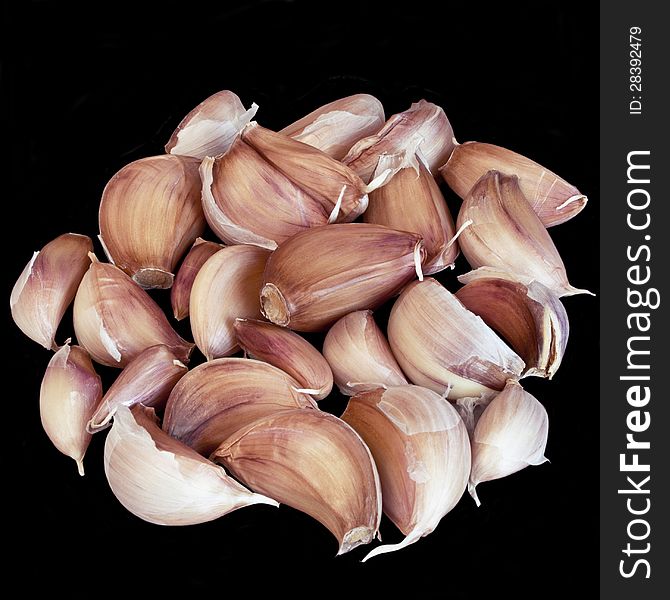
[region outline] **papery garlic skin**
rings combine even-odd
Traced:
[[[186,446],[168,436],[158,425],[154,409],[137,405],[132,411],[122,404],[114,415],[114,423],[106,438],[104,454],[105,473],[113,493],[125,508],[143,520],[160,525],[190,525],[211,521],[236,509],[255,504],[269,504],[277,507],[276,501],[248,490],[227,475],[222,468],[205,459]]]
[[[337,160],[341,160],[355,143],[362,138],[377,133],[384,124],[385,118],[383,106],[377,98],[368,94],[357,94],[341,98],[320,107],[278,132],[296,140],[319,149]]]
[[[532,375],[551,379],[559,368],[566,348],[569,335],[569,322],[567,313],[562,303],[554,293],[541,283],[534,281],[527,285],[517,282],[510,274],[501,274],[495,277],[481,273],[482,277],[476,277],[477,271],[473,271],[471,280],[455,294],[465,307],[482,318],[486,324],[499,333],[521,357],[526,364],[525,376]]]
[[[526,284],[536,280],[560,296],[591,292],[575,288],[568,281],[564,264],[549,234],[523,194],[517,176],[507,176],[495,171],[490,171],[475,184],[462,205],[457,220],[457,228],[464,227],[459,238],[460,248],[473,269],[488,267],[513,274],[519,282]]]
[[[199,161],[193,158],[168,155],[140,159],[125,166],[112,177],[104,189],[99,210],[100,238],[109,260],[129,275],[144,288],[168,288],[172,286],[176,264],[186,250],[204,230],[206,224],[201,201],[201,184],[198,172]]]
[[[447,162],[440,167],[440,172],[452,190],[464,200],[476,182],[489,171],[494,170],[510,175],[516,175],[519,179],[520,189],[544,225],[548,227],[560,224],[574,217],[585,208],[588,199],[578,189],[547,169],[532,160],[510,150],[491,144],[476,142],[466,142],[456,146]]]
[[[122,368],[147,348],[160,344],[167,346],[181,362],[187,363],[193,346],[180,337],[171,327],[164,313],[149,295],[118,268],[113,265],[99,262],[91,253],[91,263],[79,286],[74,303],[73,315],[74,327],[77,339],[95,361],[103,365]]]
[[[377,534],[381,515],[381,491],[378,473],[369,450],[356,432],[343,421],[332,415],[318,410],[302,410],[297,409],[277,413],[258,420],[223,442],[212,455],[212,459],[223,464],[236,477],[250,488],[306,513],[320,522],[334,534],[339,544],[338,555],[349,551],[361,544],[369,543]]]
[[[360,393],[351,398],[342,418],[359,433],[370,449],[380,474],[384,512],[407,537],[399,544],[380,546],[369,553],[364,560],[377,555],[398,550],[411,544],[432,532],[444,516],[458,503],[467,486],[471,465],[470,441],[465,425],[454,407],[437,393],[422,387],[406,385]]]
[[[92,240],[87,236],[68,232],[56,238],[44,246],[42,250],[34,253],[13,287],[10,298],[10,306],[13,320],[25,335],[47,349],[56,349],[55,335],[63,315],[74,298],[80,282],[90,264],[88,253],[93,250]]]
[[[254,102],[247,111],[243,106],[238,96],[230,91],[224,90],[214,94],[206,99],[188,113],[178,126],[165,147],[165,151],[170,154],[194,157],[202,159],[208,156],[216,156],[226,151],[244,126],[251,121],[259,107]]]
[[[294,332],[270,323],[249,319],[236,319],[234,327],[238,343],[250,356],[278,367],[296,380],[300,385],[303,392],[311,395],[317,400],[325,398],[333,388],[333,374],[329,365],[320,352],[306,340]]]
[[[94,433],[108,427],[119,405],[130,407],[136,404],[160,408],[164,406],[170,393],[177,382],[187,371],[187,367],[177,359],[173,352],[165,346],[159,345],[146,349],[127,365],[101,399],[87,425],[88,433]]]
[[[237,245],[223,248],[209,258],[200,269],[193,283],[190,298],[190,320],[195,343],[208,360],[233,354],[238,348],[234,325],[236,318],[261,318],[259,298],[265,264],[270,254],[267,250],[251,245]]]
[[[429,275],[453,266],[459,252],[457,243],[452,241],[455,235],[455,225],[444,198],[435,180],[425,166],[417,158],[416,167],[408,166],[399,170],[387,184],[370,193],[368,207],[363,216],[364,222],[380,224],[397,230],[417,233],[422,237],[426,254],[423,270],[424,274]]]
[[[438,173],[437,169],[447,161],[455,145],[453,130],[443,109],[423,99],[412,104],[410,108],[389,118],[383,128],[376,134],[361,140],[353,146],[342,161],[356,172],[366,183],[370,183],[375,175],[381,156],[407,155],[412,157],[418,152],[427,168],[435,177]],[[394,172],[401,168],[399,164],[387,174],[386,181],[390,180]]]
[[[393,306],[388,323],[388,339],[394,355],[403,371],[413,383],[443,394],[450,400],[466,396],[478,396],[502,390],[508,378],[518,378],[525,367],[523,360],[513,351],[478,317],[469,311],[445,288],[434,279],[428,278],[421,282],[414,282],[405,288]]]
[[[70,346],[67,342],[51,358],[42,381],[40,391],[40,414],[42,425],[49,438],[59,451],[75,460],[80,475],[84,475],[83,459],[92,436],[86,431],[86,424],[95,410],[102,396],[102,386],[100,377],[95,371],[88,353],[79,346]]]
[[[383,333],[377,325],[370,310],[363,310],[350,313],[339,319],[330,329],[326,335],[323,345],[323,355],[332,369],[334,379],[342,394],[350,396],[359,392],[380,387],[403,385],[408,383],[397,362]]]
[[[480,502],[475,489],[479,483],[501,478],[514,473],[530,465],[539,465],[547,461],[544,455],[548,434],[548,415],[542,404],[530,394],[524,391],[518,382],[510,381],[502,392],[491,401],[478,420],[472,436],[472,467],[468,489],[479,507]]]
[[[201,238],[197,238],[182,263],[176,275],[171,291],[171,304],[175,318],[181,320],[189,316],[189,309],[191,289],[196,276],[202,266],[207,260],[207,259],[224,247],[222,245],[214,242],[207,241]]]
[[[330,225],[308,230],[291,238],[272,253],[266,265],[261,293],[261,305],[263,313],[273,323],[299,331],[317,331],[322,330],[344,315],[359,309],[373,309],[397,293],[421,271],[420,264],[425,257],[420,236],[410,233],[396,231],[379,225],[351,223]]]
[[[300,391],[298,382],[283,371],[269,364],[252,359],[234,358],[221,358],[197,366],[184,376],[176,385],[169,396],[164,416],[163,429],[171,436],[181,441],[203,455],[209,455],[223,441],[240,429],[262,417],[289,409],[314,409],[317,405],[310,396]]]

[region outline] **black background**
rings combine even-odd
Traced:
[[[360,2],[251,2],[65,5],[54,2],[14,3],[22,8],[10,11],[18,40],[7,49],[5,76],[11,172],[4,183],[4,205],[15,205],[17,216],[5,222],[10,244],[4,262],[6,297],[32,252],[66,230],[96,236],[98,199],[107,180],[128,161],[159,153],[180,119],[201,100],[219,89],[233,89],[246,105],[259,103],[258,122],[277,129],[335,97],[366,91],[379,97],[389,116],[423,97],[444,107],[459,141],[478,140],[510,147],[557,172],[589,196],[590,204],[577,218],[550,231],[564,259],[572,285],[597,291],[598,187],[597,3],[546,2],[480,3]],[[310,590],[389,591],[403,584],[420,593],[433,587],[446,596],[480,598],[491,589],[510,597],[596,596],[598,536],[597,300],[584,295],[564,299],[571,321],[571,337],[563,364],[553,381],[525,378],[524,387],[544,403],[550,415],[549,463],[479,487],[481,509],[467,495],[431,535],[403,551],[360,564],[366,548],[335,558],[337,544],[328,531],[308,517],[288,508],[250,507],[208,524],[184,528],[163,528],[142,522],[123,509],[108,488],[102,468],[103,433],[95,436],[85,460],[87,477],[79,478],[72,460],[57,453],[40,427],[38,406],[39,385],[50,354],[25,338],[9,319],[5,365],[4,431],[3,472],[12,472],[4,487],[6,526],[13,534],[5,544],[13,559],[6,574],[20,578],[26,588],[85,590],[142,588],[230,593],[236,581],[249,594],[263,584],[299,592],[314,575]],[[456,269],[439,277],[452,291],[457,289],[456,274],[468,270],[462,257]],[[402,539],[386,518],[381,526],[385,543]],[[57,336],[60,342],[73,333],[69,311]],[[455,217],[460,201],[445,187],[445,195]],[[336,398],[325,405],[338,414],[345,403]],[[116,372],[100,368],[107,385]],[[165,307],[167,293],[153,293]]]

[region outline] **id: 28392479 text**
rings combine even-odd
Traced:
[[[629,89],[631,93],[631,99],[629,103],[629,114],[634,115],[642,115],[642,28],[635,26],[629,28]]]

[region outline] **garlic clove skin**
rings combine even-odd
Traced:
[[[269,504],[277,507],[276,501],[248,490],[227,475],[222,468],[205,459],[186,446],[171,438],[161,430],[153,408],[137,405],[132,410],[121,404],[114,417],[114,423],[106,438],[104,454],[105,473],[113,493],[125,508],[141,519],[159,525],[192,525],[213,520],[237,509],[255,504]]]
[[[281,130],[280,133],[301,142],[317,148],[337,160],[341,160],[355,143],[362,138],[375,134],[381,129],[385,121],[384,109],[380,101],[376,98],[368,94],[356,94],[333,101],[318,108],[302,118]]]
[[[231,355],[239,348],[234,328],[235,318],[260,318],[259,292],[261,288],[264,267],[270,253],[266,250],[252,245],[237,245],[223,248],[209,258],[200,269],[193,283],[190,299],[190,320],[195,343],[208,360]]]
[[[482,318],[484,322],[501,335],[527,364],[524,376],[532,375],[551,379],[559,368],[566,348],[569,335],[569,322],[567,312],[558,297],[545,286],[536,281],[525,285],[514,280],[512,275],[504,275],[499,277],[485,277],[473,279],[454,294],[465,307]]]
[[[179,379],[187,372],[187,367],[179,361],[170,349],[162,345],[158,345],[146,349],[133,360],[123,370],[99,402],[87,425],[87,431],[92,434],[107,428],[119,406],[131,407],[137,404],[153,407],[163,408],[170,393]]]
[[[338,555],[345,553],[362,544],[368,543],[377,535],[381,516],[381,493],[379,477],[369,449],[354,430],[347,424],[333,415],[317,410],[290,410],[270,415],[255,422],[223,442],[212,455],[212,459],[222,464],[238,479],[250,488],[308,514],[324,525],[337,538],[339,545]]]
[[[166,145],[164,150],[169,154],[187,156],[202,159],[208,156],[216,156],[228,150],[230,146],[241,130],[256,114],[258,107],[254,102],[247,111],[237,95],[230,91],[224,90],[214,94],[206,99],[197,106],[182,120]]]
[[[406,537],[401,543],[381,546],[370,552],[363,561],[380,554],[396,551],[413,543],[432,532],[444,516],[458,503],[467,486],[471,465],[470,441],[465,425],[455,408],[437,393],[422,387],[406,385],[360,393],[350,399],[342,418],[353,427],[369,447],[380,474],[384,512]]]
[[[140,159],[125,166],[110,179],[103,192],[99,211],[100,239],[110,261],[130,276],[145,289],[159,288],[164,289],[172,286],[176,264],[187,249],[204,230],[206,225],[201,202],[201,185],[197,159],[168,154]]]
[[[251,356],[275,366],[294,378],[300,385],[302,392],[309,394],[317,400],[323,399],[331,392],[333,385],[333,374],[329,365],[320,352],[306,340],[294,332],[270,323],[248,319],[235,319],[234,326],[239,346]]]
[[[40,413],[42,425],[48,437],[59,451],[75,460],[80,475],[84,475],[83,460],[92,436],[86,431],[86,424],[95,410],[102,396],[102,386],[100,377],[95,371],[88,353],[80,346],[70,346],[67,341],[51,358],[42,381],[40,391]]]
[[[376,388],[403,385],[408,383],[398,364],[384,335],[376,323],[371,310],[363,310],[350,313],[339,319],[330,329],[326,335],[323,345],[323,355],[332,369],[335,382],[343,395],[351,396],[359,392]]]
[[[13,320],[25,335],[48,350],[56,349],[55,335],[63,315],[74,298],[80,282],[90,264],[88,253],[93,250],[92,240],[87,236],[68,232],[56,238],[47,244],[39,251],[34,253],[13,287],[10,298],[10,306]]]
[[[465,308],[456,297],[434,279],[428,278],[421,282],[414,282],[405,288],[391,310],[388,325],[388,337],[393,354],[406,375],[413,383],[431,389],[453,401],[461,397],[489,395],[503,389],[508,378],[519,378],[524,368],[524,361],[512,350],[477,316]]]
[[[447,161],[455,145],[453,130],[443,109],[423,99],[414,103],[405,111],[391,116],[379,132],[361,140],[353,146],[344,158],[342,162],[355,171],[366,183],[371,183],[381,157],[407,154],[412,157],[418,152],[430,172],[435,176],[439,167]],[[402,165],[398,165],[388,173],[386,180],[390,179],[395,171],[399,170]]]
[[[451,189],[464,200],[477,181],[489,171],[494,170],[510,175],[516,175],[519,179],[520,189],[545,227],[549,227],[563,223],[575,216],[585,208],[588,199],[578,189],[547,169],[532,160],[510,150],[491,144],[476,142],[466,142],[456,146],[447,162],[440,167],[440,172]]]
[[[517,176],[507,176],[495,171],[490,171],[475,184],[460,208],[456,226],[463,229],[459,238],[460,248],[473,269],[488,267],[513,274],[521,283],[540,282],[559,296],[563,296],[589,292],[575,288],[568,282],[564,264],[549,234],[523,194]]]
[[[510,381],[502,392],[495,397],[486,408],[477,422],[472,438],[472,467],[468,489],[478,506],[480,502],[476,492],[476,486],[480,483],[508,476],[530,465],[539,465],[547,461],[544,455],[548,434],[548,415],[542,404],[530,394],[524,391],[518,382]]]
[[[481,415],[494,396],[490,395],[483,395],[476,397],[463,397],[456,400],[453,405],[462,419],[471,439],[473,434],[475,427]]]
[[[299,391],[299,384],[290,376],[272,365],[252,359],[234,358],[222,358],[199,365],[186,374],[176,385],[168,398],[162,427],[170,436],[181,441],[207,457],[220,443],[240,429],[260,418],[276,412],[291,409],[316,409],[316,404],[309,395]]]
[[[228,244],[251,244],[271,250],[290,237],[310,227],[327,224],[338,197],[315,200],[239,137],[226,153],[216,158],[206,157],[201,164],[202,194],[203,207],[207,221],[218,237]]]
[[[346,166],[318,149],[262,127],[252,121],[241,133],[241,139],[259,154],[278,171],[297,185],[301,190],[323,206],[331,207],[329,222],[351,222],[367,209],[368,195],[368,188],[356,173]]]
[[[220,244],[213,242],[207,241],[199,237],[195,241],[193,245],[184,259],[176,275],[171,291],[171,305],[176,320],[181,320],[189,316],[189,308],[191,289],[196,276],[202,266],[207,260],[211,256],[224,247]]]
[[[179,360],[187,364],[193,345],[180,337],[171,327],[164,313],[149,295],[116,266],[101,262],[91,253],[91,263],[78,288],[74,303],[73,315],[74,327],[77,339],[96,362],[108,366],[123,368],[147,348],[160,344],[167,346]]]
[[[424,274],[429,275],[454,266],[455,261],[459,253],[457,242],[450,243],[455,235],[455,225],[444,198],[435,180],[425,166],[417,159],[415,168],[408,166],[399,170],[387,184],[370,193],[368,207],[363,216],[364,222],[382,225],[398,230],[418,233],[423,239],[426,257],[423,267]]]
[[[273,323],[299,331],[321,331],[344,315],[356,310],[375,308],[400,291],[417,273],[421,276],[421,263],[425,256],[420,235],[397,231],[378,225],[359,223],[329,225],[308,230],[291,238],[270,255],[265,268],[261,293],[261,306],[263,314]]]

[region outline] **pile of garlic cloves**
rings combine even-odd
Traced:
[[[568,344],[569,322],[561,297],[588,292],[573,286],[547,228],[563,223],[584,210],[587,196],[548,169],[506,148],[479,142],[458,143],[444,109],[423,99],[387,119],[380,101],[365,93],[335,100],[275,132],[253,121],[259,106],[245,107],[236,94],[226,89],[205,99],[182,120],[160,156],[144,157],[118,170],[101,192],[97,254],[90,236],[64,233],[35,252],[11,290],[10,307],[16,325],[30,338],[53,353],[43,376],[39,401],[43,429],[59,451],[72,458],[83,476],[86,450],[95,436],[105,436],[104,469],[111,489],[123,506],[141,519],[164,526],[203,523],[252,504],[288,505],[315,518],[337,538],[338,555],[379,538],[382,513],[403,533],[402,542],[375,546],[363,559],[398,550],[431,533],[468,491],[479,506],[480,485],[545,461],[549,416],[540,401],[523,389],[522,378],[556,376]],[[339,416],[321,409],[318,403],[339,393]],[[450,188],[463,201],[452,216],[443,194]],[[460,253],[473,270],[457,277],[451,272]],[[119,374],[106,390],[98,373]],[[73,326],[60,322],[72,304]]]

